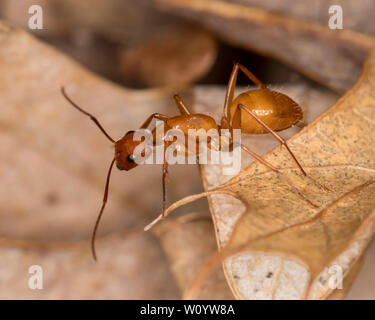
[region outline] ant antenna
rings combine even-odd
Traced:
[[[90,117],[90,118],[99,128],[108,139],[113,143],[117,142],[109,136],[109,135],[104,129],[96,118],[92,115],[81,108],[74,102],[71,99],[66,93],[64,86],[60,88],[63,95],[70,104],[84,114]]]
[[[97,258],[95,246],[95,240],[98,227],[107,201],[108,195],[110,178],[113,165],[115,161],[115,157],[111,163],[108,171],[107,176],[102,206],[96,221],[95,224],[91,240],[91,244],[92,254],[95,261],[97,261]]]

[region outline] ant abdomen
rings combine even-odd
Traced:
[[[265,89],[259,89],[257,90],[253,90],[242,93],[235,99],[231,105],[230,110],[231,117],[233,118],[239,104],[246,106],[250,110],[260,119],[275,131],[280,131],[288,128],[295,124],[302,119],[303,115],[301,107],[296,102],[286,95],[278,92]],[[255,118],[250,116],[245,110],[241,110],[241,127],[242,133],[257,134],[270,133],[267,129],[258,122]]]

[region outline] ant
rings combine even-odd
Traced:
[[[210,116],[203,114],[192,113],[183,101],[179,95],[173,95],[180,113],[178,116],[170,117],[157,113],[153,113],[145,120],[140,129],[147,129],[154,118],[164,122],[166,132],[171,129],[181,129],[186,138],[189,129],[217,129],[220,133],[220,129],[241,129],[242,133],[255,134],[269,133],[279,141],[281,145],[285,147],[304,176],[308,178],[321,188],[327,191],[331,191],[309,176],[303,168],[283,138],[275,133],[293,126],[302,119],[303,113],[301,107],[294,101],[286,95],[269,89],[249,70],[239,63],[235,63],[232,70],[226,91],[223,115],[219,124]],[[63,95],[71,105],[90,118],[99,128],[102,132],[115,146],[115,154],[108,171],[106,181],[104,194],[101,208],[94,227],[91,242],[92,256],[96,261],[95,239],[100,220],[107,202],[110,178],[112,169],[115,161],[118,169],[128,171],[138,166],[135,160],[134,149],[142,142],[133,140],[134,131],[128,131],[123,137],[116,141],[107,133],[96,118],[84,110],[71,100],[62,86],[61,91]],[[282,172],[246,146],[241,144],[242,149],[286,181],[293,190],[305,201],[310,205],[316,208],[318,207],[303,195]],[[242,93],[234,99],[234,92],[239,69],[243,72],[249,79],[257,85],[260,89],[250,90]],[[162,209],[163,217],[166,205],[166,191],[165,182],[168,171],[168,163],[164,154],[162,177],[162,186],[163,192]],[[153,129],[153,143],[156,144],[155,137],[155,129]],[[163,136],[164,146],[168,145]]]

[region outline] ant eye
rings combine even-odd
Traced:
[[[134,154],[131,154],[127,156],[127,161],[131,163],[134,163],[135,162],[135,158]]]

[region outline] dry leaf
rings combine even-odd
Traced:
[[[175,219],[167,220],[163,223],[155,227],[153,231],[160,240],[169,262],[171,271],[176,279],[176,283],[179,288],[181,293],[183,293],[196,275],[206,258],[217,250],[214,232],[212,222],[208,214],[192,213]],[[211,300],[220,299],[233,299],[233,295],[228,286],[222,269],[219,265],[213,274],[207,280],[204,287],[201,290],[198,299],[206,299]]]
[[[294,1],[286,0],[275,1],[241,0],[155,0],[161,9],[186,17],[210,30],[223,40],[233,45],[263,54],[282,61],[310,77],[342,93],[349,89],[359,77],[364,59],[371,48],[375,46],[375,41],[373,37],[362,33],[350,30],[351,25],[356,30],[375,35],[371,22],[374,6],[372,2],[344,1],[329,1],[319,2],[304,1],[297,5]],[[332,30],[328,28],[328,8],[332,4],[342,4],[344,15],[344,30]]]
[[[123,89],[99,78],[73,63],[67,58],[22,32],[0,23],[0,63],[3,77],[0,82],[0,138],[2,167],[0,173],[5,188],[0,194],[2,227],[0,231],[3,236],[14,239],[25,239],[25,245],[20,241],[6,239],[1,242],[5,264],[1,266],[7,276],[3,283],[17,297],[37,297],[26,288],[28,274],[26,269],[33,263],[45,263],[52,272],[46,283],[52,291],[37,294],[39,298],[60,297],[115,298],[165,298],[176,297],[176,290],[159,249],[152,240],[140,236],[128,241],[122,237],[112,236],[99,241],[100,266],[94,267],[91,261],[87,240],[100,203],[106,168],[113,152],[92,123],[76,112],[63,100],[59,92],[60,85],[66,85],[73,98],[91,112],[95,113],[108,130],[116,137],[122,134],[156,110],[166,113],[173,102],[165,97],[171,92],[158,90],[136,91]],[[160,172],[153,166],[125,174],[117,174],[112,181],[110,201],[101,229],[103,233],[131,228],[142,224],[160,209],[160,194],[154,191],[160,189]],[[197,192],[199,183],[192,173],[197,169],[189,167],[180,168],[177,177],[172,177],[175,188],[169,188],[169,199],[179,198],[184,194]],[[77,277],[87,272],[87,277],[77,279],[76,293],[69,292],[75,283],[64,283],[60,279]],[[63,277],[59,268],[66,262],[80,271],[75,274],[67,267],[62,269]],[[54,244],[51,240],[63,241],[63,248]],[[34,246],[28,239],[36,239],[41,242]],[[64,242],[82,239],[82,244]],[[14,281],[22,272],[26,274],[18,281]],[[129,280],[130,290],[123,289]],[[177,183],[188,179],[189,184]],[[155,269],[157,278],[151,278]],[[116,272],[108,274],[108,269]],[[120,252],[123,245],[125,253]],[[123,283],[118,282],[119,277]]]
[[[267,298],[281,299],[324,298],[332,291],[328,286],[331,266],[340,266],[345,276],[361,256],[373,234],[375,221],[373,193],[375,189],[374,109],[375,99],[373,92],[375,81],[375,53],[368,58],[362,77],[357,84],[332,107],[291,139],[289,145],[309,174],[333,191],[326,192],[301,175],[285,149],[277,148],[264,158],[281,170],[307,198],[320,206],[317,210],[303,200],[282,180],[260,164],[254,163],[229,181],[219,185],[229,177],[221,176],[221,168],[217,166],[204,166],[202,171],[205,187],[209,192],[183,199],[172,205],[168,211],[197,198],[208,195],[220,249],[225,248],[220,254],[225,257],[243,251],[225,260],[225,271],[230,285],[236,297],[244,299]],[[206,270],[202,272],[188,293],[193,293]],[[235,196],[216,195],[221,192]],[[212,265],[212,259],[207,265]]]
[[[293,165],[285,151],[279,149],[267,156],[267,160],[281,168],[308,198],[321,206],[317,211],[302,201],[271,173],[267,172],[258,164],[253,164],[223,188],[235,193],[247,204],[247,209],[242,208],[227,210],[240,213],[241,217],[236,221],[230,221],[221,208],[223,204],[219,199],[212,200],[211,207],[215,216],[233,229],[231,234],[218,234],[222,246],[229,240],[229,247],[246,246],[251,253],[239,255],[226,261],[226,269],[230,283],[238,297],[247,298],[265,297],[272,298],[322,298],[331,291],[327,286],[327,267],[336,264],[340,265],[346,273],[360,256],[373,232],[373,215],[374,201],[371,196],[374,188],[374,165],[372,161],[375,151],[371,142],[374,140],[373,115],[372,77],[375,73],[374,60],[370,59],[365,73],[357,86],[326,113],[299,134],[295,136],[289,144],[312,176],[331,189],[333,193],[326,193],[297,176]],[[245,271],[249,266],[252,270],[251,274]],[[205,176],[213,174],[205,171]],[[254,252],[269,252],[264,254]]]

